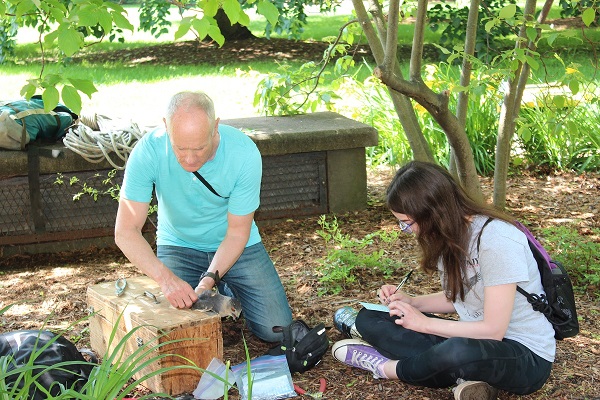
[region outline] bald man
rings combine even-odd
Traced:
[[[173,96],[169,103],[164,120],[164,126],[146,134],[135,146],[127,162],[120,198],[115,228],[115,241],[127,258],[145,274],[157,282],[171,305],[177,308],[190,308],[202,291],[216,288],[222,293],[240,300],[244,317],[251,332],[264,341],[273,342],[281,340],[281,333],[273,333],[272,326],[287,326],[293,319],[282,283],[264,246],[254,219],[254,212],[259,206],[262,171],[262,158],[254,142],[242,132],[230,126],[221,125],[216,117],[212,100],[203,92],[182,92]],[[155,253],[142,234],[154,190],[158,205],[157,249]]]

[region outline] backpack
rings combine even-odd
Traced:
[[[53,142],[65,136],[67,128],[69,128],[79,116],[62,104],[58,104],[52,111],[48,112],[44,111],[44,103],[40,95],[32,97],[29,101],[24,99],[12,101],[0,102],[0,148],[12,150],[24,150],[26,145],[31,141],[38,140],[48,142]]]
[[[291,373],[298,372],[302,373],[312,368],[318,364],[328,349],[329,342],[323,322],[311,329],[303,320],[296,320],[286,327],[277,326],[272,328],[274,332],[283,332],[283,339],[279,345],[270,349],[266,354],[275,356],[285,354],[287,359],[289,369]]]
[[[0,384],[0,397],[13,393],[21,393],[28,374],[34,379],[35,383],[29,383],[29,399],[36,400],[42,400],[48,397],[47,391],[51,396],[59,396],[63,388],[79,391],[87,381],[93,368],[93,363],[87,361],[73,343],[61,336],[48,331],[30,330],[22,330],[0,334]],[[38,385],[44,389],[39,389]]]
[[[579,331],[579,326],[573,289],[571,280],[565,268],[560,262],[553,260],[545,249],[530,231],[519,221],[515,221],[515,226],[526,235],[530,249],[537,263],[542,285],[545,293],[539,294],[529,293],[517,285],[517,291],[526,297],[534,310],[542,312],[555,329],[555,339],[560,340],[577,335]],[[483,225],[478,237],[477,246],[478,252],[482,232],[485,226],[494,219],[490,217]]]

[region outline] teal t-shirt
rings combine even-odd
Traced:
[[[220,141],[215,157],[203,165],[198,171],[223,198],[219,197],[210,191],[193,173],[185,171],[178,162],[174,153],[167,133],[164,128],[158,128],[146,134],[135,146],[128,159],[120,195],[127,200],[147,203],[151,201],[154,188],[158,204],[157,244],[188,247],[202,251],[215,251],[223,240],[227,229],[227,212],[236,215],[246,215],[255,211],[259,207],[262,172],[262,161],[261,156],[254,142],[242,132],[230,126],[219,124]],[[247,247],[255,244],[261,241],[257,227],[253,220]]]

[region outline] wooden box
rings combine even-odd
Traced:
[[[90,337],[92,349],[101,357],[105,356],[107,350],[112,352],[121,340],[135,327],[140,327],[127,339],[125,356],[128,356],[145,343],[148,343],[148,349],[153,349],[150,356],[177,354],[191,361],[200,368],[206,368],[213,358],[223,359],[221,320],[217,313],[194,310],[179,310],[171,306],[162,293],[158,284],[147,276],[127,278],[127,285],[121,296],[116,295],[115,282],[105,282],[89,287],[87,291],[88,306],[93,313],[90,319]],[[192,391],[197,387],[201,374],[197,371],[190,369],[177,369],[151,377],[142,384],[154,393],[163,392],[174,395]],[[166,356],[144,368],[133,377],[137,379],[161,368],[176,365],[190,365],[186,360],[175,356]],[[158,345],[176,339],[191,339],[163,345]],[[114,340],[110,341],[111,333],[116,329]],[[152,296],[156,298],[157,304]]]

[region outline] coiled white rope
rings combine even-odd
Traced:
[[[79,123],[69,128],[63,140],[65,147],[78,154],[91,163],[99,163],[106,159],[111,166],[118,170],[124,170],[128,157],[138,140],[146,133],[141,130],[137,124],[132,122],[125,124],[119,121],[114,121],[107,117],[100,115],[95,115],[91,117],[82,116],[79,120]],[[110,153],[114,153],[117,158],[121,160],[119,163],[111,158]]]

